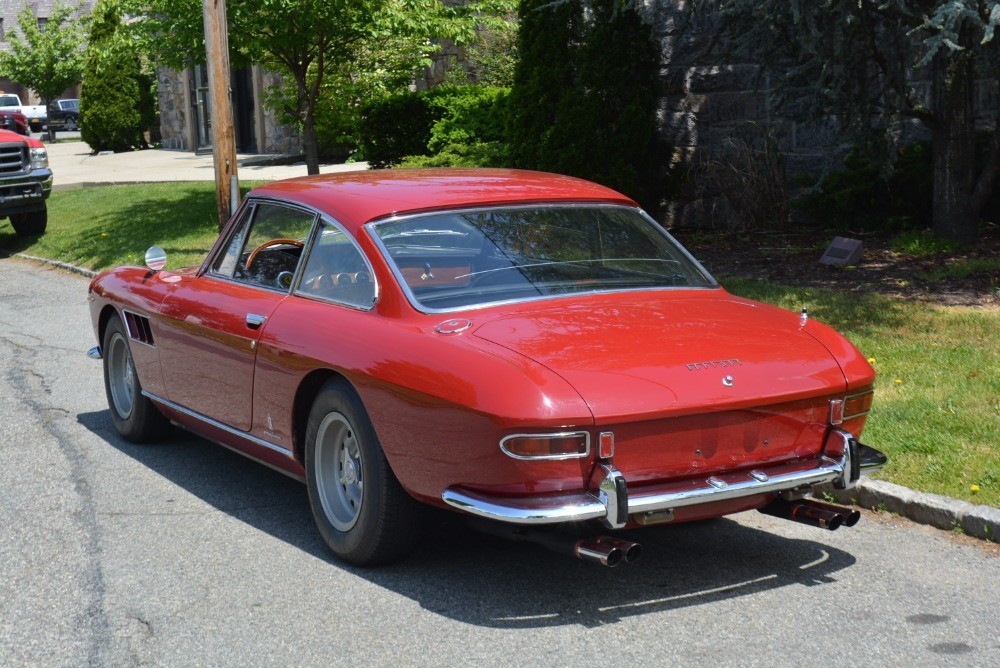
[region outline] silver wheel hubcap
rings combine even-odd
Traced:
[[[121,419],[128,419],[133,409],[135,375],[132,358],[127,342],[120,333],[115,333],[111,339],[108,354],[108,364],[109,384],[114,408]]]
[[[338,412],[331,412],[322,421],[317,432],[315,450],[316,480],[318,494],[325,516],[338,531],[347,531],[355,525],[361,510],[364,479],[362,458],[354,429],[345,416]]]

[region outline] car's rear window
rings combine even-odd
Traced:
[[[396,274],[417,306],[425,310],[451,310],[507,301],[590,292],[683,287],[714,287],[716,283],[663,229],[636,208],[609,205],[548,205],[497,208],[419,215],[374,224],[373,231]]]

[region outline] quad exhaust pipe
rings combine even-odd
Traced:
[[[642,552],[642,546],[636,543],[606,536],[600,536],[593,538],[583,539],[576,541],[572,554],[578,558],[588,561],[592,561],[608,567],[614,567],[623,562],[630,563],[640,559]]]
[[[630,563],[638,560],[642,554],[642,546],[637,543],[609,536],[581,537],[557,532],[504,525],[483,521],[469,521],[472,527],[485,533],[511,540],[535,543],[555,552],[612,568],[622,563]]]
[[[834,531],[841,526],[851,527],[857,524],[861,515],[858,510],[824,502],[810,498],[806,498],[795,501],[788,501],[779,497],[767,505],[759,509],[759,512],[776,517],[790,520],[804,524]]]

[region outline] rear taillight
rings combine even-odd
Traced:
[[[868,413],[871,408],[874,394],[872,389],[864,392],[848,396],[844,398],[843,419],[849,419],[863,415]]]
[[[588,456],[590,452],[590,436],[588,432],[565,432],[549,434],[517,434],[506,437],[500,441],[500,448],[506,454],[517,459],[557,460],[562,459],[580,458]]]

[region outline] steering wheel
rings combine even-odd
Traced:
[[[266,248],[277,245],[292,245],[301,249],[304,247],[304,243],[298,240],[283,238],[277,238],[266,241],[255,248],[248,257],[244,268],[248,270],[249,269],[259,253]]]

